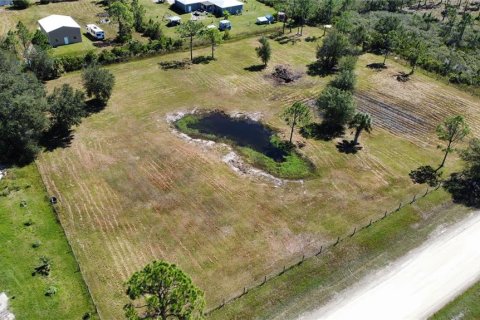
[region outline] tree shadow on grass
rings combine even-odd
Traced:
[[[363,148],[357,143],[354,143],[354,141],[348,141],[344,139],[341,142],[337,143],[336,147],[339,152],[347,154],[354,154]]]
[[[300,133],[304,138],[311,139],[321,140],[326,141],[330,141],[335,138],[342,136],[344,133],[344,129],[342,126],[332,125],[323,122],[319,124],[317,123],[312,123],[305,126],[300,129]]]
[[[385,64],[381,63],[372,63],[367,65],[367,68],[376,70],[380,70],[387,69],[387,66]]]
[[[212,61],[215,60],[210,56],[196,56],[198,57],[194,57],[192,63],[195,64],[208,64]]]
[[[103,110],[104,110],[105,106],[106,106],[104,102],[98,99],[91,99],[86,102],[86,108],[87,116],[100,112]]]
[[[329,75],[335,72],[335,70],[325,68],[319,61],[316,61],[307,65],[307,74],[311,76],[319,76],[324,77]]]
[[[186,69],[190,68],[191,62],[189,59],[183,59],[185,60],[180,60],[164,61],[160,62],[159,65],[163,70],[176,69]]]
[[[267,67],[266,66],[262,64],[260,65],[252,65],[248,67],[245,67],[244,70],[252,72],[258,72],[263,70]]]
[[[58,148],[65,148],[70,146],[73,139],[73,131],[70,129],[60,128],[56,127],[52,127],[49,131],[44,134],[39,143],[44,147],[46,151],[52,151]]]

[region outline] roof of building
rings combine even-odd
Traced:
[[[96,25],[94,24],[87,24],[87,26],[86,24],[87,28],[89,28],[98,32],[103,32],[103,30]]]
[[[51,15],[49,16],[38,20],[39,25],[46,31],[44,32],[49,32],[53,31],[62,27],[65,27],[80,28],[80,25],[73,20],[74,19],[69,16],[59,15]]]
[[[207,1],[214,5],[221,8],[227,8],[237,6],[243,6],[243,3],[239,1],[235,0],[209,0]],[[183,4],[184,5],[190,5],[196,3],[203,3],[201,2],[206,0],[175,0],[175,1]]]

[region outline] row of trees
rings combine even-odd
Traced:
[[[54,89],[52,93],[47,95],[43,83],[32,73],[26,70],[18,60],[10,53],[0,49],[0,69],[2,76],[0,80],[0,131],[0,163],[25,163],[31,161],[39,150],[42,142],[48,137],[67,133],[71,126],[79,124],[81,120],[88,112],[88,105],[83,91],[73,89],[70,85],[66,84]],[[93,98],[89,103],[104,104],[109,100],[114,83],[114,77],[106,70],[94,66],[84,70],[82,77],[87,96]]]

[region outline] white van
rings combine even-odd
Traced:
[[[88,34],[89,34],[95,38],[101,40],[105,39],[105,35],[104,31],[94,24],[89,24],[85,27],[87,27],[87,30]]]

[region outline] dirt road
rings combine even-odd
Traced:
[[[476,211],[465,220],[445,230],[405,256],[396,261],[390,266],[362,280],[359,284],[335,297],[333,301],[325,306],[301,317],[302,320],[332,319],[364,319],[415,320],[427,318],[470,286],[480,279],[480,212]]]

